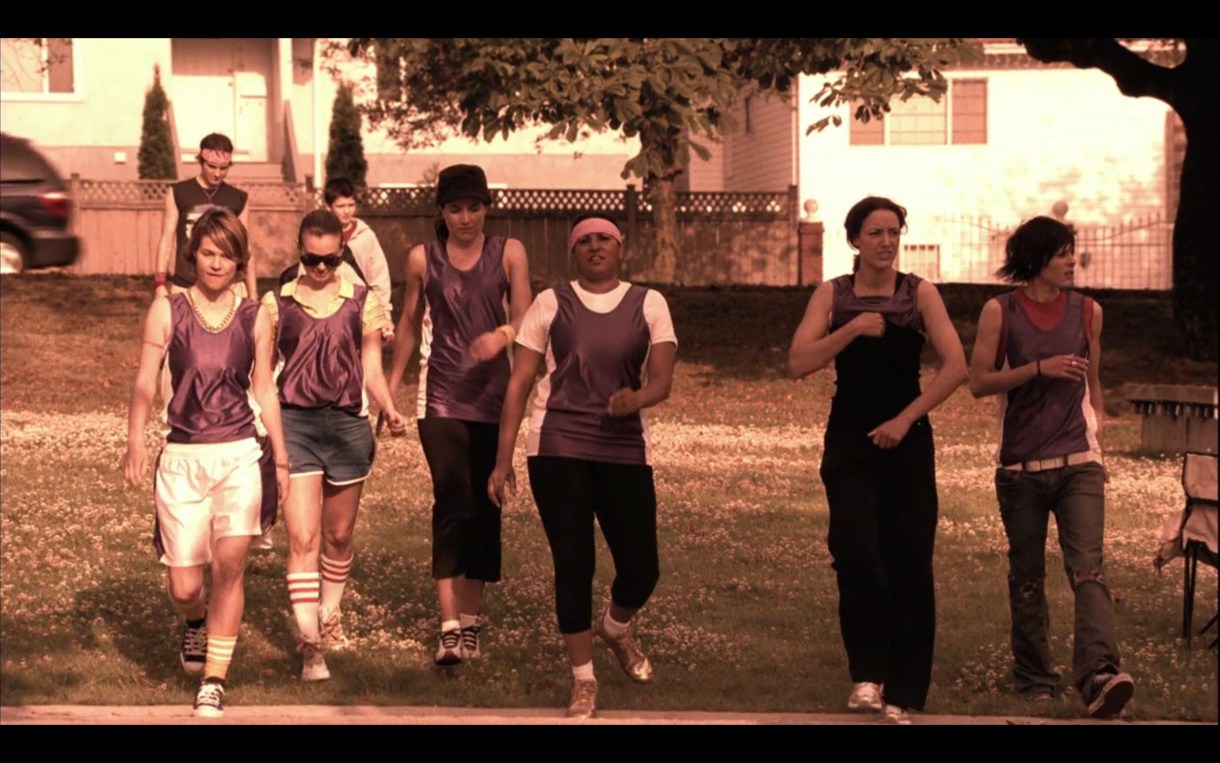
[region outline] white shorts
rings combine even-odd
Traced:
[[[234,536],[261,536],[262,479],[259,462],[262,450],[255,438],[247,438],[236,442],[197,444],[167,443],[158,460],[154,489],[158,538],[163,549],[161,562],[172,567],[187,567],[211,563],[213,544],[217,539]]]

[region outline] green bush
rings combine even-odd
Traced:
[[[177,163],[175,155],[174,142],[168,119],[168,100],[160,81],[159,66],[154,66],[154,82],[146,94],[144,107],[141,140],[138,152],[138,176],[142,179],[177,179]]]
[[[344,177],[358,187],[365,187],[368,164],[365,158],[361,134],[361,117],[354,102],[353,89],[350,83],[344,83],[339,88],[334,101],[329,132],[329,142],[326,163],[327,178]]]

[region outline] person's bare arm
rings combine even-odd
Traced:
[[[145,442],[145,429],[152,409],[162,362],[166,353],[172,325],[172,317],[168,299],[161,297],[154,300],[145,318],[139,363],[129,407],[127,448],[123,463],[124,476],[128,483],[134,486],[141,485],[147,469],[147,450]]]
[[[176,248],[176,235],[179,216],[171,187],[166,194],[165,206],[163,218],[163,228],[157,251],[157,273],[167,276],[172,272]],[[155,286],[154,297],[168,297],[168,284]]]
[[[391,395],[396,394],[406,370],[408,362],[415,348],[416,340],[422,330],[422,324],[425,302],[423,294],[423,281],[426,271],[426,255],[424,246],[414,246],[408,254],[406,279],[403,310],[395,335],[390,372],[388,376],[388,388]]]
[[[833,283],[828,281],[819,285],[810,299],[805,314],[794,335],[789,351],[787,369],[790,378],[799,379],[815,372],[826,366],[855,339],[862,336],[879,337],[883,335],[885,327],[884,317],[877,313],[862,313],[834,332],[829,334],[830,316],[833,303]]]
[[[928,333],[929,339],[941,361],[941,367],[925,390],[897,416],[874,429],[868,435],[876,446],[885,449],[896,447],[906,435],[913,424],[945,401],[967,379],[967,366],[961,342],[937,289],[929,281],[922,281],[917,294],[918,306]]]

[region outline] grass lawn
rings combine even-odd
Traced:
[[[681,344],[672,399],[652,411],[663,576],[653,599],[640,616],[638,634],[659,676],[648,688],[629,683],[604,650],[594,655],[604,708],[839,712],[851,687],[837,621],[837,592],[826,544],[828,515],[817,468],[834,380],[829,370],[799,383],[781,376],[788,343],[810,293],[806,289],[666,289]],[[151,491],[125,488],[119,470],[149,279],[51,275],[6,276],[0,284],[0,496],[0,700],[5,704],[75,703],[128,704],[190,703],[193,685],[176,664],[179,623],[165,594],[164,574],[151,553]],[[447,671],[431,666],[437,628],[435,591],[429,576],[431,482],[415,435],[400,439],[383,438],[356,529],[357,554],[345,604],[346,626],[357,648],[328,658],[334,678],[322,685],[302,685],[288,624],[283,528],[272,551],[252,554],[246,579],[247,611],[231,675],[230,703],[356,703],[474,706],[563,706],[570,683],[553,612],[550,557],[518,450],[519,495],[504,511],[504,581],[485,596],[485,658]],[[1133,718],[1217,721],[1217,654],[1200,638],[1189,648],[1180,640],[1181,561],[1155,573],[1156,536],[1165,517],[1183,506],[1179,457],[1138,454],[1140,423],[1121,395],[1125,382],[1216,384],[1217,366],[1186,360],[1171,326],[1166,295],[1099,294],[1106,315],[1102,377],[1107,389],[1105,434],[1109,463],[1106,552],[1124,667],[1137,681]],[[992,484],[997,402],[973,399],[963,387],[934,415],[941,508],[936,555],[938,637],[929,713],[1084,715],[1073,690],[1049,705],[1029,706],[1010,693],[1005,544]],[[1047,562],[1052,648],[1069,684],[1073,602],[1052,529]],[[949,286],[941,291],[968,350],[979,308],[995,288]],[[1195,610],[1200,626],[1217,610],[1216,571],[1202,567]],[[613,574],[609,555],[601,544],[595,602],[599,609]],[[398,400],[414,400],[414,378]]]

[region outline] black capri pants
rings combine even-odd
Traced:
[[[599,524],[614,561],[615,575],[611,590],[612,602],[629,609],[639,609],[649,600],[659,578],[655,488],[652,467],[645,464],[623,464],[553,456],[532,456],[527,460],[532,491],[549,543],[554,563],[556,608],[560,632],[569,635],[589,630],[592,622],[592,587],[595,569],[594,517]]]
[[[501,577],[501,510],[487,497],[487,484],[495,464],[499,430],[498,424],[443,418],[422,418],[417,421],[421,445],[432,476],[434,500],[432,515],[432,577],[439,580],[461,576],[486,582],[498,582]]]

